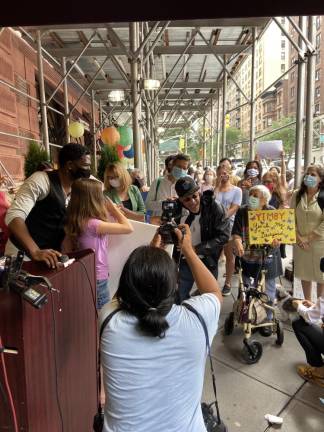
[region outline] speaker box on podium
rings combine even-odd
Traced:
[[[34,432],[86,432],[92,431],[92,421],[98,405],[98,395],[96,375],[97,355],[97,322],[95,306],[96,297],[95,256],[93,251],[87,250],[70,256],[77,260],[68,267],[58,270],[49,270],[41,264],[30,262],[24,263],[23,268],[30,274],[46,276],[56,291],[47,292],[48,302],[39,309],[35,308],[14,291],[0,291],[0,334],[4,346],[19,350],[17,354],[4,354],[8,378],[17,417],[19,430]],[[11,412],[5,395],[0,392],[0,431],[14,431]],[[4,389],[4,375],[0,366],[0,381]],[[35,288],[44,292],[44,287]]]

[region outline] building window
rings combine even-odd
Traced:
[[[281,40],[281,48],[284,49],[285,49],[285,45],[286,41],[285,40]]]
[[[316,87],[315,92],[315,97],[318,98],[320,97],[320,86],[318,87]]]
[[[283,50],[281,53],[281,60],[285,60],[285,53]]]
[[[281,73],[284,73],[285,71],[285,64],[281,64]]]
[[[290,96],[293,97],[295,96],[295,87],[291,87],[290,92]]]
[[[295,80],[295,72],[294,70],[291,74],[291,79],[292,81]]]
[[[319,114],[320,112],[320,104],[318,103],[316,104],[315,105],[315,114]]]
[[[285,37],[285,34],[282,30],[281,35],[283,37]]]
[[[318,81],[320,78],[320,69],[318,69],[317,71],[316,69],[315,76],[315,81]]]
[[[317,52],[316,57],[316,64],[320,63],[320,48]]]
[[[285,17],[281,17],[281,24],[284,25],[285,23]]]
[[[267,120],[267,126],[271,126],[272,124],[272,119],[270,116]]]
[[[281,119],[281,109],[279,109],[278,112],[278,119]]]
[[[319,30],[321,25],[321,16],[317,16],[316,19],[316,30]]]
[[[293,65],[294,64],[296,59],[294,58],[296,57],[292,57],[291,60],[291,65]]]
[[[320,48],[321,42],[321,33],[320,33],[316,35],[316,49]]]

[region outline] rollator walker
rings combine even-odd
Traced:
[[[261,263],[257,272],[257,286],[248,285],[243,283],[243,272],[241,259],[239,259],[239,283],[238,296],[233,305],[233,310],[226,319],[224,325],[224,335],[231,335],[235,326],[241,326],[244,334],[242,356],[247,364],[253,364],[258,362],[262,356],[263,350],[262,344],[256,340],[251,340],[252,335],[256,329],[260,329],[261,335],[266,336],[276,335],[276,345],[281,346],[284,340],[284,333],[282,324],[277,317],[276,309],[270,303],[270,299],[266,293],[265,280],[266,273],[265,264],[266,260],[271,254],[271,248],[266,247],[262,251],[260,259]],[[264,327],[271,327],[271,334],[265,334]],[[267,318],[267,310],[272,312],[272,319]],[[259,264],[255,261],[255,265]]]

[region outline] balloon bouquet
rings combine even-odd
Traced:
[[[121,126],[117,128],[113,126],[107,127],[101,131],[101,139],[104,144],[111,146],[116,147],[117,153],[120,160],[124,158],[131,159],[134,157],[133,139],[133,135],[131,127],[124,125],[126,126]]]

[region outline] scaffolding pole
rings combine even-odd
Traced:
[[[299,187],[301,179],[301,166],[303,146],[304,124],[303,126],[304,114],[305,86],[305,78],[306,66],[305,62],[303,58],[299,57],[298,62],[297,96],[296,123],[296,132],[295,155],[295,188]],[[299,26],[302,32],[305,32],[306,26],[305,17],[301,16],[299,18]],[[299,50],[303,52],[304,51],[305,45],[301,37],[299,37]]]
[[[315,84],[315,71],[316,53],[308,51],[307,56],[308,60],[307,67],[307,81],[306,88],[307,86],[306,101],[306,110],[305,133],[305,140],[304,163],[304,169],[311,163],[312,156],[313,140],[313,126],[314,106]],[[314,26],[315,16],[308,16],[308,39],[311,45],[314,45]]]
[[[211,123],[211,131],[210,138],[211,136],[210,151],[210,166],[213,167],[214,163],[214,114],[213,105],[213,101],[212,98],[210,102],[211,106],[210,109]]]
[[[66,143],[70,142],[69,125],[69,110],[68,89],[68,85],[67,80],[64,80],[63,85],[64,106],[64,110],[65,130],[65,135]],[[62,59],[62,71],[64,77],[66,73],[66,59],[64,56]]]
[[[252,65],[251,74],[251,95],[250,118],[250,139],[249,154],[250,160],[254,160],[255,136],[255,128],[256,106],[255,91],[256,85],[255,87],[256,75],[256,29],[254,26],[252,29],[252,56],[251,61]]]
[[[206,142],[206,113],[203,118],[203,167],[205,168],[207,163],[206,156],[207,143]]]
[[[96,174],[97,172],[97,160],[96,141],[96,130],[95,111],[95,92],[93,89],[91,92],[91,133],[92,137],[93,157],[93,165],[95,172]]]
[[[133,55],[130,59],[131,79],[131,95],[133,108],[132,113],[133,134],[134,158],[134,164],[136,168],[143,170],[143,164],[141,148],[141,136],[139,122],[141,115],[141,99],[138,88],[138,65],[137,60],[134,56],[138,47],[138,22],[131,22],[129,25],[130,48]]]
[[[218,166],[220,158],[220,137],[221,123],[221,119],[220,100],[220,89],[218,89],[218,93],[217,112],[217,132],[216,151],[216,166]]]
[[[38,29],[36,33],[37,41],[37,51],[38,73],[40,97],[41,116],[42,122],[42,142],[47,153],[49,158],[50,156],[49,136],[48,132],[47,111],[46,104],[45,85],[44,80],[43,61],[42,54],[41,37],[41,33]]]
[[[221,156],[223,159],[226,155],[226,115],[227,95],[227,79],[226,70],[224,67],[223,72],[223,82],[222,103],[222,139]],[[224,55],[224,63],[226,63],[226,58]]]

